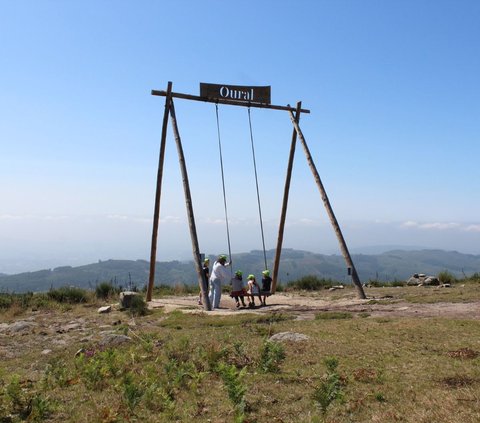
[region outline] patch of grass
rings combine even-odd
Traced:
[[[406,286],[406,282],[397,280],[391,281],[382,281],[375,279],[373,280],[369,280],[367,284],[367,287],[372,288],[382,288],[401,287]]]
[[[351,319],[353,318],[353,314],[349,312],[323,312],[319,313],[315,313],[315,320],[324,320],[343,319]]]
[[[460,349],[448,352],[447,355],[450,357],[462,359],[474,359],[480,355],[480,353],[469,348],[460,348]]]
[[[52,300],[44,293],[36,293],[29,292],[20,294],[10,293],[0,293],[0,310],[10,310],[10,314],[14,316],[21,314],[29,309],[33,310],[50,308]]]
[[[199,286],[194,284],[190,285],[180,284],[170,285],[160,284],[162,285],[155,286],[153,290],[153,297],[171,296],[182,295],[180,296],[191,294],[198,294],[199,290]]]
[[[68,287],[60,287],[55,289],[51,289],[47,294],[49,298],[59,303],[75,304],[82,303],[86,303],[90,296],[88,291],[84,289],[76,287]]]
[[[253,316],[255,317],[249,319],[248,322],[255,324],[269,324],[296,319],[294,315],[288,315],[283,313],[279,313],[273,312],[271,313],[260,316]]]
[[[391,299],[372,299],[367,301],[366,304],[371,305],[389,305],[399,300],[394,300],[393,298]]]
[[[300,290],[315,291],[330,288],[337,283],[331,279],[320,278],[316,276],[312,275],[307,275],[297,280],[288,282],[286,290],[293,290],[291,289]]]
[[[468,376],[461,375],[457,375],[455,376],[451,376],[445,377],[440,380],[441,383],[449,388],[459,388],[469,386],[475,383],[475,379],[472,378]]]
[[[465,281],[476,283],[480,283],[480,272],[476,272],[471,275],[465,278]],[[460,282],[459,280],[458,282]]]

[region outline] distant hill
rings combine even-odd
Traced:
[[[0,291],[17,292],[37,292],[46,291],[53,287],[71,285],[87,288],[94,288],[100,282],[110,281],[126,289],[131,285],[141,288],[147,284],[149,273],[149,262],[142,260],[107,260],[96,263],[77,267],[65,266],[52,269],[9,275],[0,275]],[[456,276],[461,277],[480,271],[480,255],[461,254],[455,251],[430,250],[407,251],[403,250],[394,250],[375,255],[353,254],[352,258],[362,282],[373,280],[389,281],[406,279],[414,273],[423,273],[435,275],[442,271],[447,270]],[[350,282],[343,256],[337,255],[326,255],[291,249],[282,250],[279,279],[282,284],[309,274],[346,283]],[[170,261],[156,263],[155,284],[197,284],[197,279],[192,261]],[[263,251],[256,250],[248,253],[233,254],[233,269],[240,269],[245,273],[253,273],[260,276],[264,266]],[[267,253],[267,264],[271,270],[275,251],[270,249]]]

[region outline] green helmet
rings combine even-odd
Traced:
[[[266,270],[262,271],[262,274],[265,276],[270,276],[270,272],[267,268]]]
[[[226,261],[227,261],[227,256],[225,255],[219,255],[218,260],[219,261],[223,261],[221,260]]]
[[[210,262],[209,258],[205,258],[203,262],[204,264],[208,264]]]
[[[235,272],[235,276],[241,277],[243,273],[241,272],[243,271],[238,270]]]
[[[249,274],[247,279],[250,280],[256,279],[255,278],[255,276],[253,274]]]

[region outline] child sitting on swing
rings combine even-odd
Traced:
[[[266,270],[262,271],[262,293],[269,294],[271,289],[271,285],[272,279],[270,276],[270,272],[267,268]],[[267,295],[263,295],[263,303],[262,303],[265,307],[266,303],[266,299]],[[260,297],[261,303],[262,301],[262,297]]]
[[[255,299],[254,301],[255,295],[260,297],[260,300],[261,304],[263,304],[260,296],[259,295],[260,293],[260,288],[258,284],[254,275],[250,274],[247,279],[248,288],[247,293],[248,295],[249,293],[249,303],[248,305],[250,308],[255,307]]]
[[[245,290],[243,283],[242,276],[242,271],[238,270],[237,270],[234,277],[233,277],[231,281],[232,289],[230,296],[235,299],[236,303],[236,307],[239,308],[240,306],[240,301],[241,299],[242,306],[246,308],[246,305],[244,301],[244,297],[246,293]]]

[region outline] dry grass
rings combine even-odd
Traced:
[[[12,399],[6,388],[12,387],[12,375],[17,373],[22,385],[21,395],[31,399],[36,396],[46,402],[48,414],[36,421],[61,422],[171,422],[233,422],[236,414],[217,366],[220,362],[245,371],[233,383],[245,388],[244,422],[317,422],[340,423],[354,422],[457,423],[478,423],[480,418],[480,326],[477,320],[447,318],[339,318],[296,320],[285,314],[216,316],[184,314],[178,311],[165,315],[159,312],[135,319],[135,326],[119,325],[117,330],[128,334],[135,340],[132,344],[113,349],[109,355],[95,348],[95,342],[86,342],[95,352],[80,363],[74,352],[87,345],[79,336],[47,358],[39,354],[40,345],[33,344],[21,357],[3,360],[0,369],[0,413],[12,414]],[[285,359],[281,361],[278,372],[262,372],[260,365],[262,350],[267,336],[284,331],[298,332],[309,336],[308,341],[284,343]],[[337,372],[342,395],[330,403],[323,415],[313,401],[313,394],[327,373],[325,361],[329,356],[338,360]],[[432,300],[445,301],[444,293],[450,293],[453,302],[470,294],[475,302],[478,285],[459,294],[453,290],[436,293],[432,288],[385,288],[385,294],[397,298],[424,293]],[[76,306],[62,313],[66,322],[75,317],[87,318],[96,311],[84,306]],[[104,318],[113,323],[120,316],[113,314]],[[53,320],[63,312],[52,310],[50,316]],[[11,421],[22,421],[16,414]],[[28,338],[22,339],[28,347]]]

